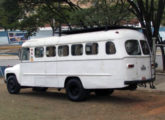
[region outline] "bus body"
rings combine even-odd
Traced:
[[[112,30],[96,32],[79,34],[59,37],[53,37],[37,39],[30,40],[26,42],[22,45],[21,63],[14,66],[5,70],[5,79],[10,93],[17,93],[15,92],[11,92],[10,88],[12,85],[9,81],[15,77],[13,81],[17,82],[20,88],[23,87],[39,87],[46,88],[50,87],[59,88],[66,88],[67,93],[71,100],[79,100],[85,97],[75,97],[72,92],[82,88],[81,92],[86,93],[85,89],[86,90],[103,90],[107,89],[111,90],[129,87],[130,86],[136,86],[140,83],[145,83],[153,81],[152,77],[151,68],[150,50],[149,50],[147,42],[143,34],[137,31],[128,29],[115,29],[117,30]],[[84,94],[79,96],[85,96]]]

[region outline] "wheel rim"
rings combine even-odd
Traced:
[[[78,96],[80,92],[80,90],[79,86],[78,86],[75,84],[71,84],[69,87],[70,94],[73,96]]]
[[[9,80],[8,83],[8,87],[11,92],[14,91],[16,86],[15,87],[15,82],[13,80]]]

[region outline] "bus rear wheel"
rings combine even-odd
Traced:
[[[73,79],[69,80],[66,84],[66,92],[69,99],[73,101],[81,101],[86,99],[84,98],[86,98],[88,94],[87,90],[84,89],[80,81],[78,80],[80,79]]]
[[[104,96],[111,95],[112,94],[114,90],[104,89],[100,89],[102,90],[99,89],[97,90],[95,90],[95,94],[98,96]]]
[[[18,94],[20,91],[21,87],[17,81],[16,77],[13,75],[11,76],[9,76],[7,80],[7,88],[9,93],[12,94]]]

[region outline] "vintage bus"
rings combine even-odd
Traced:
[[[49,88],[56,88],[60,89],[65,88],[67,96],[70,100],[77,101],[84,100],[88,94],[92,91],[99,95],[105,95],[110,94],[116,89],[136,89],[137,85],[144,83],[149,83],[153,81],[150,51],[146,40],[143,34],[135,30],[127,29],[113,29],[115,30],[100,31],[88,33],[84,33],[64,36],[58,37],[52,37],[37,39],[30,40],[26,42],[22,45],[21,55],[20,59],[21,63],[14,66],[5,70],[5,81],[7,84],[7,88],[9,93],[14,94],[19,93],[21,88],[25,88],[30,87],[34,90],[46,91],[48,87]]]

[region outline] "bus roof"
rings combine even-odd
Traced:
[[[132,38],[140,39],[144,39],[144,35],[140,32],[135,30],[127,29],[118,29],[114,30],[102,31],[97,32],[83,33],[79,34],[67,35],[59,37],[55,36],[45,38],[33,39],[27,41],[21,46],[24,47],[41,46],[51,45],[64,44],[74,43],[91,42],[95,42],[109,40],[113,40],[121,38],[134,39]]]

